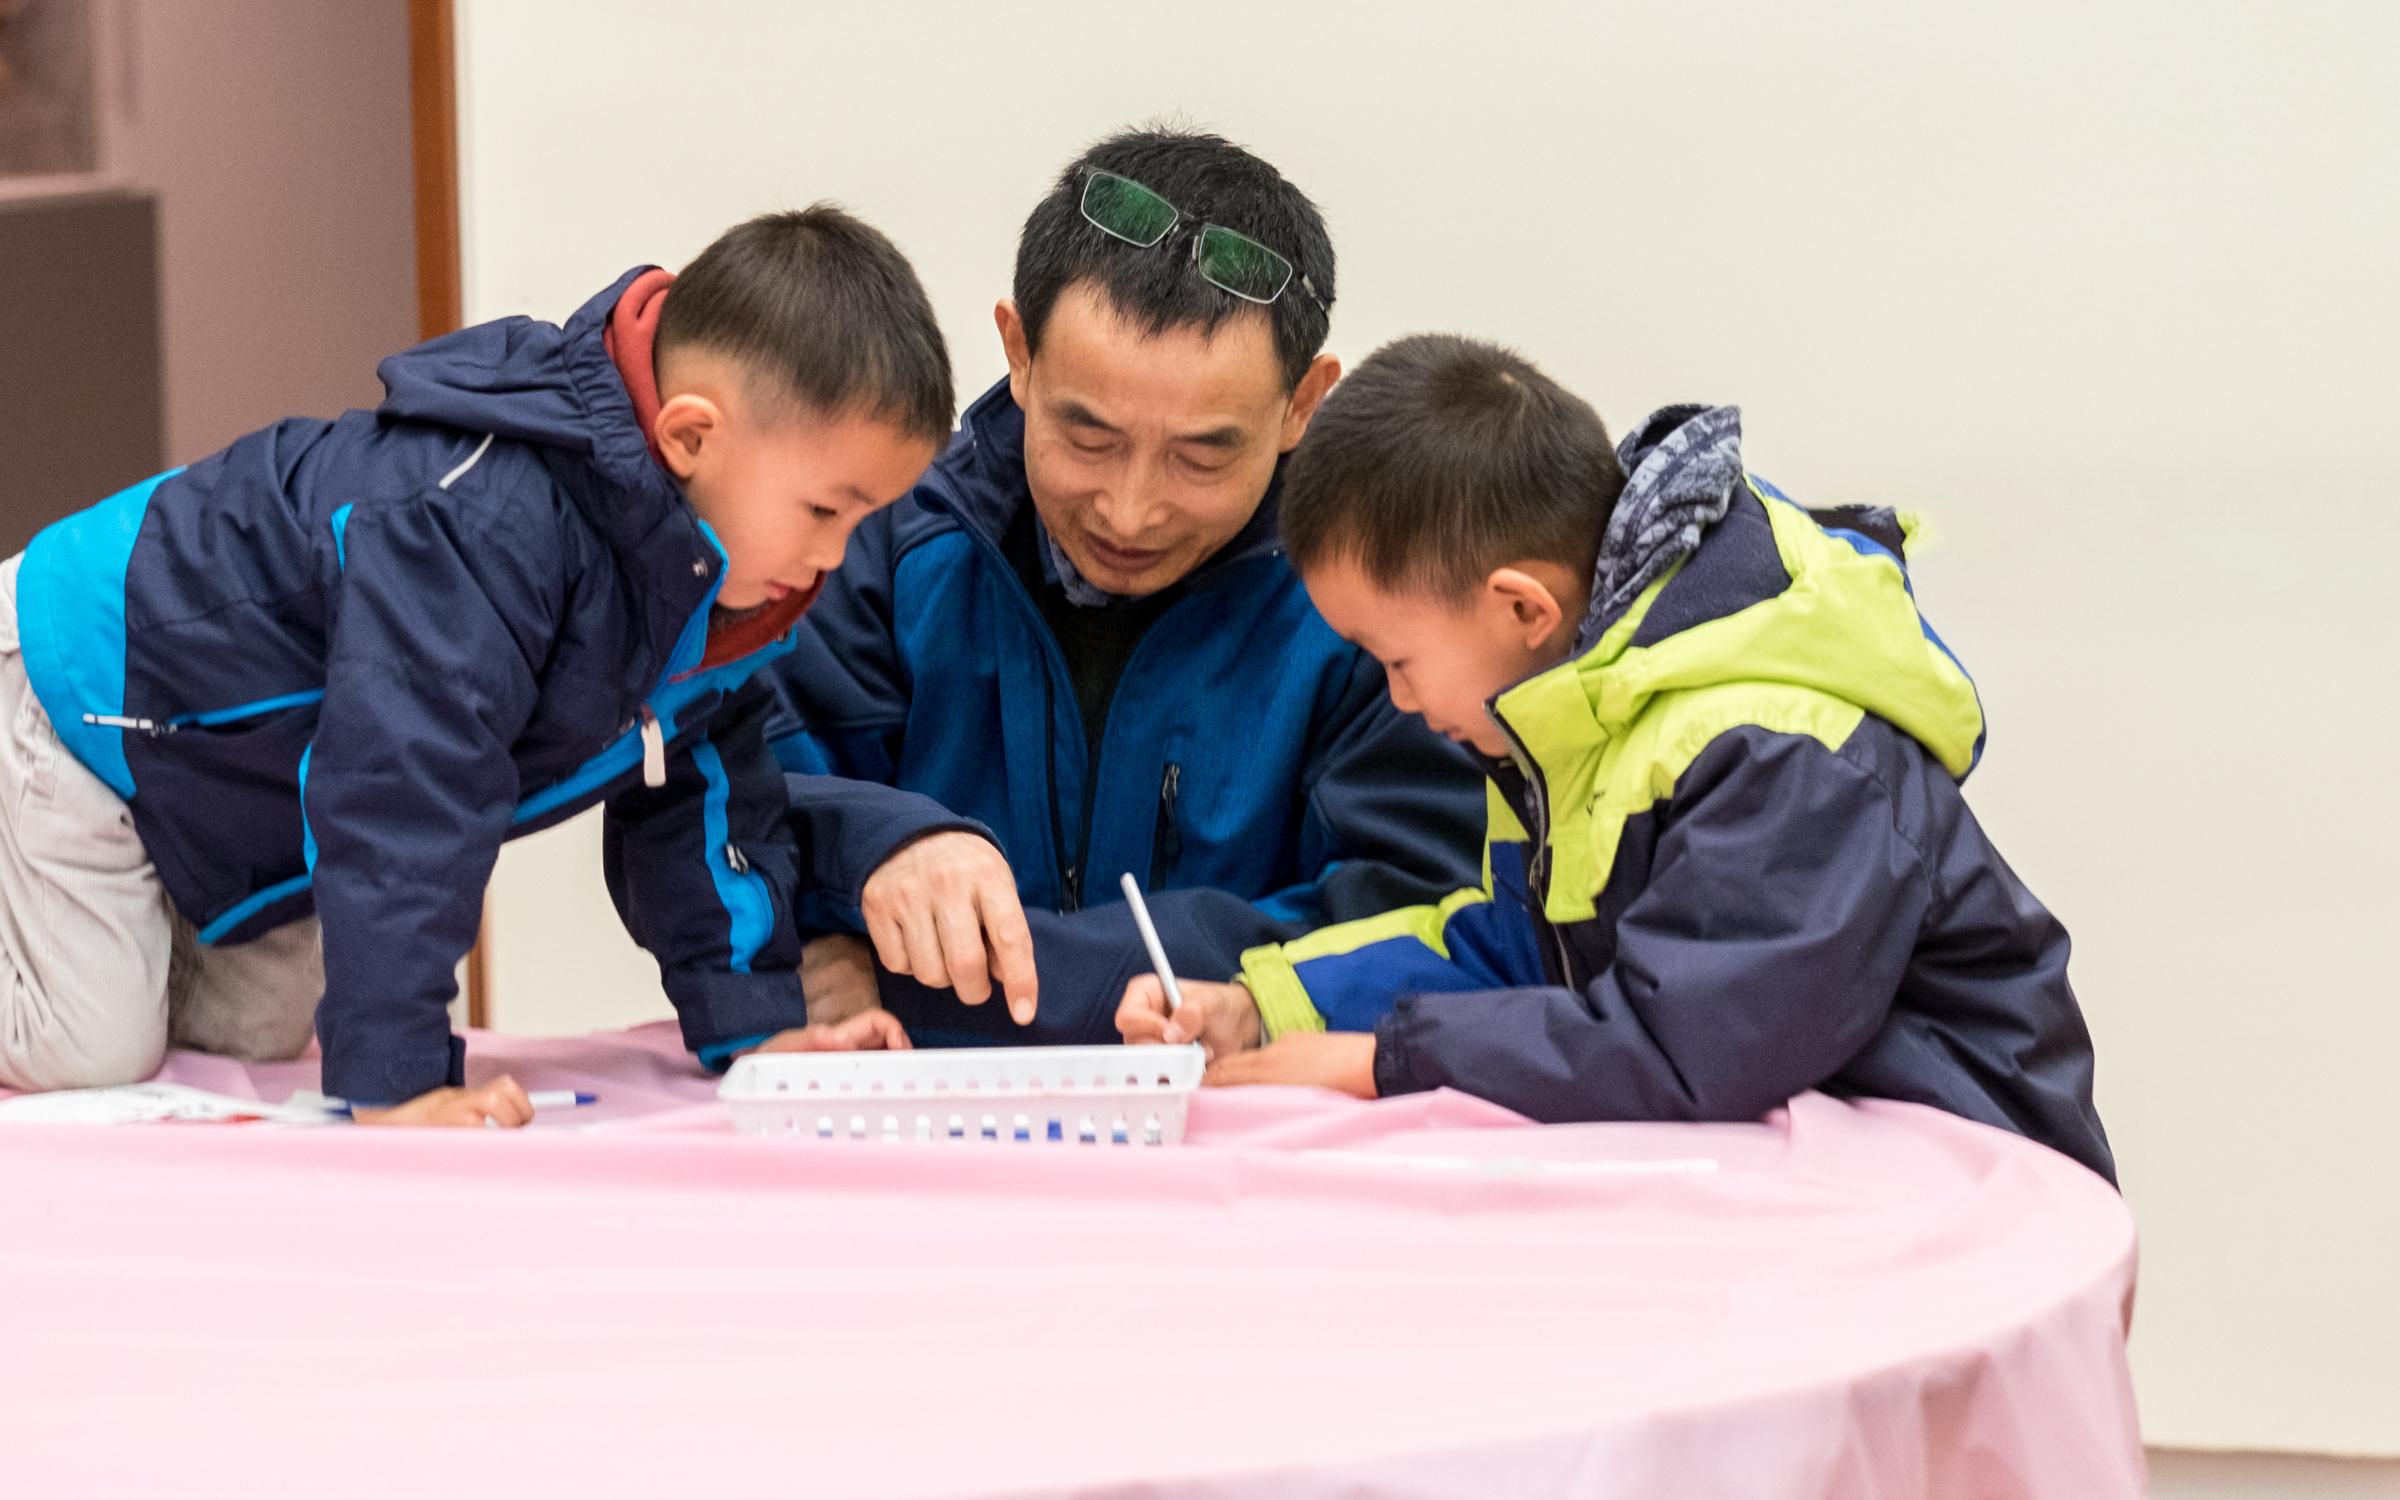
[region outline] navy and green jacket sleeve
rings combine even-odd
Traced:
[[[359,1103],[390,1104],[459,1080],[447,1008],[455,993],[455,967],[476,938],[484,889],[520,790],[509,749],[539,698],[536,675],[559,605],[558,571],[539,525],[479,520],[430,497],[424,502],[368,506],[339,521],[344,580],[327,643],[325,693],[300,773],[307,856],[323,935],[326,992],[317,1017],[326,1092]]]
[[[1455,1087],[1540,1120],[1750,1120],[1834,1076],[1884,1025],[1926,909],[1930,887],[1921,856],[1896,826],[1891,799],[1870,773],[1809,737],[1746,729],[1718,737],[1683,773],[1672,817],[1662,825],[1648,878],[1615,918],[1611,961],[1583,976],[1574,950],[1589,934],[1539,922],[1509,870],[1494,870],[1494,886],[1248,954],[1244,970],[1272,1033],[1323,1026],[1375,1031],[1379,1092]]]

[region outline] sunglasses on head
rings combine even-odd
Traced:
[[[1192,261],[1204,280],[1236,296],[1261,305],[1273,303],[1296,281],[1305,295],[1329,313],[1329,306],[1306,275],[1298,275],[1290,259],[1244,234],[1213,223],[1203,223],[1193,241]],[[1117,173],[1092,170],[1080,198],[1083,218],[1108,235],[1146,250],[1163,242],[1183,219],[1181,212],[1154,191]]]

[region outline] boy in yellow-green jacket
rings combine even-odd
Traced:
[[[1384,663],[1396,703],[1478,753],[1490,778],[1484,885],[1247,953],[1237,983],[1183,985],[1186,1009],[1167,1017],[1154,978],[1130,985],[1117,1018],[1128,1041],[1205,1041],[1215,1082],[1319,1083],[1367,1096],[1453,1086],[1542,1120],[1751,1120],[1805,1089],[1918,1102],[2034,1138],[2114,1180],[2112,1158],[2091,1098],[2091,1042],[2067,978],[2068,936],[1987,841],[1958,789],[1982,751],[1984,721],[1973,683],[1917,611],[1890,511],[1807,512],[1743,468],[1737,409],[1668,407],[1614,449],[1593,409],[1512,353],[1462,338],[1423,335],[1381,349],[1331,394],[1287,470],[1281,524],[1290,557],[1327,622]]]

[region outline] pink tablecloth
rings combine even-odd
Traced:
[[[1911,1106],[1803,1098],[1759,1126],[1539,1128],[1452,1094],[1364,1104],[1287,1090],[1202,1095],[1183,1149],[786,1143],[734,1138],[663,1028],[568,1043],[479,1038],[478,1071],[506,1064],[531,1086],[596,1085],[607,1102],[520,1134],[206,1127],[0,1129],[0,1484],[9,1494],[1046,1496],[1055,1494],[1734,1497],[2139,1496],[2143,1473],[2123,1346],[2135,1244],[2122,1201],[2076,1165],[2023,1141]],[[170,1078],[277,1099],[314,1073],[176,1058]]]

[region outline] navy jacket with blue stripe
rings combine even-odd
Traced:
[[[707,621],[726,561],[715,539],[652,456],[602,333],[632,274],[600,293],[562,328],[517,317],[466,329],[385,360],[380,409],[281,422],[51,526],[28,547],[18,587],[25,660],[35,688],[68,748],[124,797],[171,899],[207,942],[239,942],[315,910],[323,925],[327,990],[318,1014],[326,1091],[358,1102],[396,1102],[460,1077],[446,1012],[500,843],[606,801],[608,885],[631,932],[655,957],[693,1048],[804,1022],[791,917],[796,891],[823,873],[804,863],[785,821],[785,779],[762,738],[766,692],[747,679],[793,640],[702,671]],[[646,773],[646,738],[664,748],[663,785]]]
[[[939,808],[985,826],[1008,858],[1031,923],[1042,988],[1038,1021],[1019,1030],[998,1004],[970,1008],[898,976],[882,977],[883,998],[921,1043],[1110,1042],[1121,990],[1148,962],[1118,893],[1122,873],[1141,881],[1173,964],[1186,977],[1229,979],[1246,947],[1434,895],[1473,878],[1480,867],[1482,776],[1469,757],[1392,706],[1381,667],[1326,626],[1276,542],[1272,489],[1247,527],[1193,574],[1140,640],[1114,689],[1096,756],[1091,753],[1063,651],[1002,544],[1011,524],[1028,505],[1021,413],[1003,381],[969,407],[956,440],[908,498],[860,525],[845,563],[802,622],[797,649],[771,673],[788,714],[769,733],[794,782],[794,819],[808,843],[889,845]],[[920,794],[877,802],[825,795],[824,772]],[[857,912],[811,901],[802,915],[824,931],[855,925]]]

